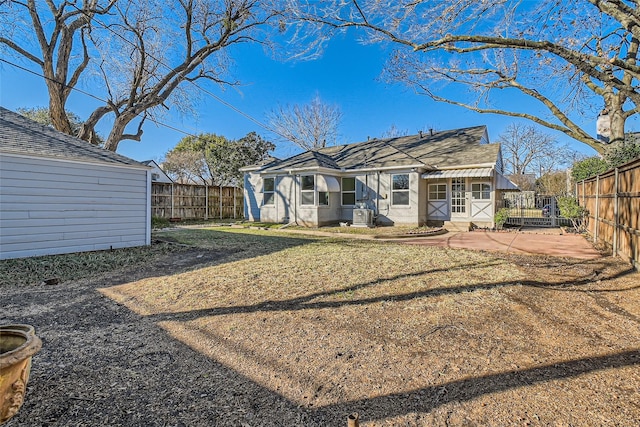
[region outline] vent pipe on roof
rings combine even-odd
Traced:
[[[421,129],[419,132],[419,138],[422,138],[423,137],[423,133]]]
[[[433,136],[434,135],[434,131],[433,128],[430,128],[429,130],[430,136]]]

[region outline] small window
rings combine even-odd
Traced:
[[[342,179],[342,184],[341,188],[342,192],[342,205],[353,206],[356,202],[356,181],[355,177],[347,177]]]
[[[321,205],[325,206],[329,205],[329,193],[327,192],[318,192],[318,204]]]
[[[392,205],[409,205],[409,174],[399,174],[395,175],[392,175]]]
[[[274,205],[275,199],[274,195],[275,183],[275,178],[264,178],[263,183],[263,205]]]
[[[472,183],[472,199],[476,200],[485,199],[483,200],[490,199],[491,188],[490,184],[482,183]]]
[[[315,175],[302,175],[301,178],[301,205],[315,205]]]
[[[429,200],[446,200],[447,198],[446,189],[446,184],[430,184],[429,187]]]

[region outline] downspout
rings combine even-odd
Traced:
[[[379,216],[380,193],[380,171],[377,171],[377,180],[376,199],[376,214],[375,216],[377,221],[377,217]]]
[[[152,213],[152,171],[147,169],[146,174],[146,196],[145,209],[146,213],[145,240],[145,245],[151,245],[151,232],[153,216]]]
[[[298,175],[294,175],[294,209],[295,213],[293,222],[297,225],[298,225],[298,200],[297,196],[298,192]]]
[[[293,184],[294,192],[294,204],[293,208],[294,212],[294,219],[284,226],[283,228],[291,225],[294,224],[298,225],[298,210],[297,206],[298,202],[297,193],[298,195],[297,184],[297,177],[291,169],[288,174],[293,177],[294,182],[293,180],[294,186]]]

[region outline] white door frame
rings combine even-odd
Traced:
[[[450,185],[450,214],[452,219],[469,218],[469,199],[467,191],[467,178],[452,178]]]

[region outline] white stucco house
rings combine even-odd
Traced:
[[[346,222],[356,225],[444,225],[448,228],[467,230],[471,227],[492,227],[498,201],[503,191],[518,191],[518,187],[504,177],[500,144],[490,144],[486,126],[474,127],[384,139],[373,139],[365,142],[331,147],[302,153],[290,158],[244,168],[245,218],[250,221],[294,223],[309,226],[316,226]]]
[[[0,106],[0,259],[4,259],[149,245],[151,240],[150,196],[151,188],[151,168],[121,155],[103,149],[35,122]]]

